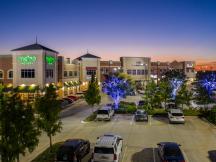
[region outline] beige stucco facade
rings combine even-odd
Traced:
[[[13,51],[12,55],[13,59],[13,74],[14,72],[13,81],[13,86],[15,87],[21,85],[25,85],[29,86],[33,84],[37,85],[42,88],[48,83],[57,83],[57,73],[58,75],[57,66],[57,53],[45,50],[25,50],[21,51]],[[21,70],[23,69],[33,69],[35,72],[35,76],[31,78],[23,78],[21,75]],[[34,61],[26,63],[25,63],[21,61],[20,60],[21,57],[29,57],[27,56],[34,57]],[[46,57],[49,56],[53,57],[55,61],[51,64],[50,64],[46,61]],[[53,77],[46,77],[46,70],[49,69],[53,71]]]
[[[142,81],[146,82],[150,79],[151,67],[151,59],[147,57],[121,57],[120,59],[122,66],[123,73],[125,73],[129,75],[133,79],[136,81]]]
[[[77,62],[79,65],[80,81],[83,82],[87,82],[91,80],[91,75],[88,75],[87,72],[89,70],[95,70],[96,74],[95,75],[100,83],[100,58],[82,58],[81,60],[77,60]]]
[[[69,58],[65,59],[64,60],[63,67],[63,71],[62,82],[67,82],[74,81],[78,82],[79,80],[79,65],[75,64],[71,61],[68,61]]]

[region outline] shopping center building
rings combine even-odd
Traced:
[[[100,57],[87,52],[87,53],[77,58],[64,58],[64,56],[60,56],[58,52],[54,50],[41,45],[37,43],[34,44],[18,48],[12,50],[12,54],[8,55],[0,55],[0,82],[10,87],[37,87],[42,90],[48,84],[52,83],[59,87],[59,91],[62,91],[62,96],[76,93],[80,91],[84,91],[87,89],[89,80],[90,80],[92,75],[95,75],[99,82],[103,81],[105,76],[111,73],[122,72],[128,74],[136,82],[145,85],[152,77],[150,76],[155,75],[161,77],[162,74],[168,70],[173,69],[181,71],[185,73],[188,78],[195,78],[195,73],[194,69],[195,65],[195,62],[191,61],[178,62],[176,61],[169,63],[155,62],[151,62],[151,57],[121,57],[119,61],[101,61]]]
[[[140,83],[142,85],[146,85],[150,78],[151,68],[151,58],[147,57],[120,57],[121,64],[122,68],[122,72],[128,74],[136,83]]]

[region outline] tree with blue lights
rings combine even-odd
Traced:
[[[164,76],[163,81],[169,83],[172,90],[171,94],[171,98],[174,100],[176,97],[178,91],[181,87],[185,79],[185,74],[184,76],[183,72],[181,72],[174,70],[170,70],[166,72]]]
[[[212,99],[213,91],[215,91],[216,89],[216,72],[199,72],[197,75],[198,85],[197,83],[198,87],[198,90],[197,88],[198,93],[198,97],[197,95],[196,100],[200,103],[205,105],[205,107],[210,103],[214,102],[213,97]]]
[[[183,80],[181,79],[174,78],[170,80],[171,87],[172,89],[172,94],[171,92],[172,98],[173,100],[177,98],[176,97],[178,91],[181,87],[183,83]]]
[[[113,100],[115,105],[115,109],[118,109],[118,106],[121,98],[125,98],[127,93],[130,89],[130,85],[127,80],[120,78],[116,76],[109,76],[105,81],[103,84],[103,92],[110,96]]]
[[[211,96],[213,91],[216,90],[216,73],[214,72],[205,72],[204,74],[204,72],[198,75],[198,77],[200,86],[204,88],[208,93],[209,96]]]

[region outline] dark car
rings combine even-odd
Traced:
[[[73,99],[75,101],[79,99],[79,98],[80,97],[71,95],[69,96],[68,97],[68,98]]]
[[[138,109],[135,113],[135,120],[138,121],[148,121],[148,113],[144,110],[140,110]]]
[[[57,152],[56,158],[57,162],[59,161],[64,162],[77,162],[81,161],[82,158],[90,152],[90,142],[86,140],[80,139],[68,139],[70,140],[66,140],[59,148]]]
[[[69,102],[69,104],[73,103],[75,101],[73,99],[69,98],[65,98],[67,97],[63,98],[63,100],[65,100]]]
[[[63,109],[64,108],[68,105],[70,104],[70,102],[66,100],[60,99],[62,100],[59,100],[61,104],[61,108]]]
[[[145,105],[145,101],[144,100],[140,100],[138,103],[138,106],[144,106]]]
[[[158,146],[159,155],[162,161],[167,162],[185,162],[185,160],[181,150],[179,146],[180,146],[180,145],[174,142],[162,142],[157,144]]]

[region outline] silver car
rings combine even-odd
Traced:
[[[135,120],[138,121],[148,121],[148,113],[144,110],[138,109],[135,113]]]
[[[170,124],[171,123],[183,123],[181,124],[185,123],[184,115],[182,110],[178,109],[170,109],[168,112],[168,116]]]

